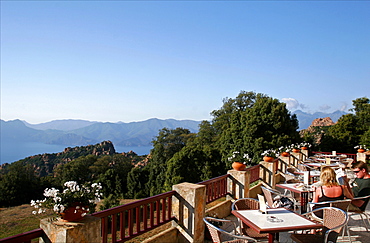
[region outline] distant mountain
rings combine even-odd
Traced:
[[[70,131],[78,135],[82,135],[87,137],[94,138],[100,141],[107,140],[112,141],[115,145],[120,146],[146,146],[151,145],[151,142],[155,136],[157,136],[160,130],[164,128],[174,129],[180,127],[188,129],[194,133],[198,132],[200,121],[184,120],[178,120],[170,119],[162,120],[154,118],[148,120],[139,122],[121,123],[96,123],[92,125],[82,128]]]
[[[125,123],[121,122],[117,123],[112,123],[92,122],[80,120],[61,120],[45,123],[33,125],[19,120],[7,121],[1,120],[1,141],[5,142],[9,141],[13,142],[36,142],[48,144],[54,144],[71,146],[76,145],[80,146],[97,143],[107,140],[111,141],[117,146],[150,146],[152,141],[162,128],[174,129],[180,127],[188,129],[192,132],[198,132],[198,126],[201,121],[183,120],[176,120],[172,119],[162,120],[154,118],[145,121]]]
[[[348,114],[348,113],[341,111],[338,110],[332,113],[330,113],[316,112],[312,114],[304,112],[300,110],[297,110],[292,113],[296,114],[299,122],[299,130],[306,129],[311,125],[312,121],[318,118],[321,118],[330,117],[334,123],[338,121],[339,118],[343,115]]]
[[[55,130],[68,131],[77,129],[85,127],[93,124],[97,122],[95,122],[83,120],[77,120],[70,119],[66,120],[55,120],[48,122],[37,124],[32,124],[28,123],[25,121],[23,121],[26,126],[32,128],[39,130],[46,130],[51,129]]]
[[[38,124],[30,124],[24,121],[17,120],[9,121],[5,121],[1,120],[1,140],[4,144],[8,141],[15,142],[36,142],[48,144],[75,146],[81,146],[98,143],[107,140],[112,141],[115,146],[150,146],[151,142],[162,128],[174,129],[179,127],[188,129],[194,133],[198,132],[200,121],[167,119],[163,120],[154,118],[143,121],[126,123],[122,122],[113,123],[105,122],[95,122],[83,120],[59,120]],[[299,121],[299,129],[305,129],[309,127],[314,119],[329,117],[335,122],[343,115],[348,113],[338,111],[331,113],[325,113],[317,112],[313,114],[306,113],[300,110],[298,110],[292,113],[296,114]]]
[[[0,120],[1,141],[2,143],[11,142],[13,143],[36,142],[48,144],[55,144],[72,146],[73,145],[86,145],[101,142],[94,139],[91,139],[74,133],[57,130],[39,130],[31,128],[26,126],[24,122],[19,120],[7,121]]]

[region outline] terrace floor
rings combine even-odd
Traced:
[[[355,215],[350,217],[348,224],[350,227],[350,231],[352,243],[366,243],[370,242],[370,231],[368,232],[367,232],[362,220],[360,216],[359,215]],[[280,241],[278,242],[285,243],[289,243],[293,242],[290,237],[290,232],[283,232],[279,234]],[[338,242],[349,242],[349,240],[346,234],[345,235],[343,239],[340,235],[337,241]],[[226,218],[235,221],[237,224],[237,220],[235,216],[231,215]],[[366,208],[366,212],[370,215],[370,202]]]

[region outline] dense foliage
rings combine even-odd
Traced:
[[[28,159],[24,159],[2,167],[0,171],[0,206],[13,206],[28,203],[33,199],[42,199],[44,189],[54,187],[61,190],[64,183],[68,181],[75,181],[82,184],[87,183],[101,183],[103,196],[107,197],[111,194],[116,197],[123,198],[127,192],[127,176],[137,162],[146,158],[146,156],[139,156],[134,153],[105,155],[110,148],[103,149],[103,154],[98,152],[104,142],[99,144],[86,147],[79,147],[68,149],[74,154],[69,154],[70,152],[59,154],[46,154],[38,156],[33,156]],[[85,155],[87,149],[93,154]],[[58,159],[53,160],[54,156]]]

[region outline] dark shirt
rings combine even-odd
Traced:
[[[370,195],[370,178],[366,179],[364,179],[356,178],[352,188],[354,195],[354,197],[361,197]],[[369,200],[370,199],[366,199],[364,204],[360,207],[359,207],[362,211],[365,210],[366,207]]]

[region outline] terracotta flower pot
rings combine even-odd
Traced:
[[[264,156],[263,159],[265,162],[273,162],[275,158],[273,157],[268,156]]]
[[[66,222],[77,222],[82,220],[86,213],[89,211],[85,210],[89,207],[85,206],[82,206],[81,203],[74,203],[73,206],[68,207],[63,213],[60,213],[61,217],[61,221]],[[82,209],[83,207],[84,209]]]
[[[308,148],[306,147],[301,147],[301,150],[308,150]]]
[[[281,156],[285,157],[289,157],[290,155],[290,153],[288,152],[283,152],[282,151]]]
[[[363,149],[358,149],[357,152],[359,153],[363,153],[367,150]]]
[[[232,164],[232,168],[238,171],[244,171],[246,169],[246,165],[242,163],[238,162],[233,162]]]
[[[294,153],[299,153],[300,151],[301,150],[296,148],[292,150]]]

